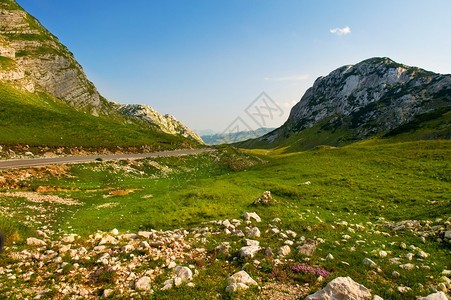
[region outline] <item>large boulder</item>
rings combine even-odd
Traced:
[[[349,277],[338,277],[327,284],[325,288],[313,294],[306,297],[305,300],[336,300],[347,299],[351,300],[370,299],[371,295],[370,291],[364,286],[356,282]]]

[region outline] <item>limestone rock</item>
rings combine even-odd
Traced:
[[[236,283],[240,283],[248,285],[257,285],[257,282],[253,279],[251,278],[247,272],[243,271],[240,271],[232,275],[228,278],[228,282],[229,284]]]
[[[182,282],[189,281],[193,279],[193,274],[191,270],[187,267],[182,266],[178,266],[174,268],[174,273],[177,277],[181,278]]]
[[[31,238],[27,238],[26,243],[27,241],[27,245],[40,246],[46,246],[47,244],[42,240],[36,238],[30,237]]]
[[[306,297],[305,300],[325,300],[348,299],[370,299],[371,295],[370,291],[362,285],[357,283],[349,277],[338,277],[327,284],[325,288],[313,294]]]
[[[316,249],[317,245],[317,242],[311,239],[306,239],[303,245],[298,247],[297,249],[298,253],[308,256],[311,256]]]
[[[258,222],[261,222],[261,218],[254,212],[247,212],[243,214],[242,217],[244,220],[248,220],[253,219]]]
[[[252,227],[254,228],[250,228],[246,233],[247,236],[252,238],[253,237],[260,237],[261,233],[258,227]]]
[[[253,258],[255,254],[256,253],[260,250],[260,246],[244,246],[246,247],[242,247],[239,252],[240,257],[245,258]]]
[[[448,300],[448,299],[445,293],[440,291],[441,292],[434,293],[427,296],[426,297],[418,298],[418,300]]]

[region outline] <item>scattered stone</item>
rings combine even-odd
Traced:
[[[401,293],[405,293],[410,291],[411,289],[410,287],[400,286],[396,288],[398,289],[397,290]]]
[[[425,297],[419,298],[417,299],[420,300],[448,300],[448,299],[445,293],[440,291],[429,295]]]
[[[108,235],[106,236],[100,240],[99,245],[110,244],[114,244],[112,245],[118,244],[117,238],[116,240],[114,237]]]
[[[283,257],[288,255],[291,251],[290,247],[288,245],[284,245],[286,246],[283,246],[277,250],[277,253],[278,255]]]
[[[427,253],[423,251],[419,251],[417,254],[417,256],[423,259],[427,258],[428,256],[428,254]]]
[[[105,298],[107,298],[111,296],[114,292],[114,290],[112,289],[106,289],[103,291],[103,295],[101,295]]]
[[[115,227],[114,229],[110,231],[110,234],[114,235],[118,235],[119,233],[119,232]]]
[[[244,246],[246,247],[242,247],[239,252],[240,257],[245,258],[253,258],[255,254],[256,253],[260,250],[260,246]]]
[[[378,265],[375,262],[368,258],[364,258],[363,263],[363,264],[368,265],[371,267],[375,267]]]
[[[399,267],[403,269],[410,270],[416,267],[415,266],[415,265],[411,263],[406,263],[408,264],[399,265]]]
[[[297,249],[298,253],[302,254],[306,256],[311,256],[314,252],[315,251],[317,246],[317,242],[313,240],[308,238],[309,239],[306,239],[303,245],[298,247]]]
[[[407,253],[405,256],[406,259],[411,260],[412,260],[414,256],[413,253]]]
[[[246,232],[246,235],[249,237],[260,237],[261,234],[259,229],[258,227],[254,227],[250,229]]]
[[[347,299],[370,299],[371,295],[370,291],[366,287],[362,285],[357,283],[349,277],[338,277],[327,284],[325,288],[313,294],[306,297],[305,300],[324,300]]]
[[[396,278],[400,277],[400,273],[396,271],[393,271],[392,274],[393,277]]]
[[[27,241],[27,245],[38,246],[47,246],[47,244],[42,240],[36,238],[30,237],[31,238],[27,238],[26,243]]]
[[[382,250],[381,249],[378,253],[379,257],[383,258],[387,256],[388,254],[386,251]]]
[[[261,222],[261,218],[254,212],[247,212],[242,215],[242,218],[247,221],[251,219],[251,218],[258,222]]]
[[[232,275],[228,278],[228,282],[229,284],[234,283],[242,283],[248,285],[257,285],[257,282],[253,279],[251,278],[247,272],[243,271],[240,271]]]
[[[334,258],[334,257],[330,252],[326,257],[326,259],[333,260]]]
[[[182,282],[189,281],[193,279],[193,274],[191,270],[188,267],[178,266],[174,268],[174,273],[177,277],[181,278]]]
[[[259,246],[259,241],[248,239],[245,240],[245,245],[248,246]]]
[[[270,191],[265,191],[261,196],[254,200],[255,201],[251,204],[255,205],[262,204],[267,205],[272,203],[276,201],[272,198],[271,193]]]

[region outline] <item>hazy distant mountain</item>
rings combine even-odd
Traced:
[[[275,129],[273,128],[260,128],[254,131],[245,131],[234,133],[230,133],[226,134],[222,133],[210,135],[205,135],[201,136],[202,140],[207,144],[213,145],[226,144],[238,142],[259,137]]]
[[[279,128],[259,138],[237,144],[241,147],[262,147],[266,148],[279,147],[286,147],[290,150],[310,149],[321,144],[337,146],[347,144],[376,135],[392,136],[410,133],[408,138],[419,139],[451,138],[450,116],[451,98],[451,75],[441,75],[418,68],[399,64],[388,58],[372,58],[353,65],[344,66],[332,72],[327,77],[319,77],[312,87],[308,89],[300,101],[293,107],[286,123]]]

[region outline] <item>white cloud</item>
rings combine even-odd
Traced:
[[[283,77],[268,77],[264,78],[264,80],[273,81],[298,81],[307,80],[309,77],[310,76],[306,74],[304,75],[298,75]]]
[[[343,28],[337,28],[339,27],[332,29],[330,29],[330,32],[333,34],[335,34],[339,36],[344,35],[351,33],[351,30],[349,26],[347,26]]]

